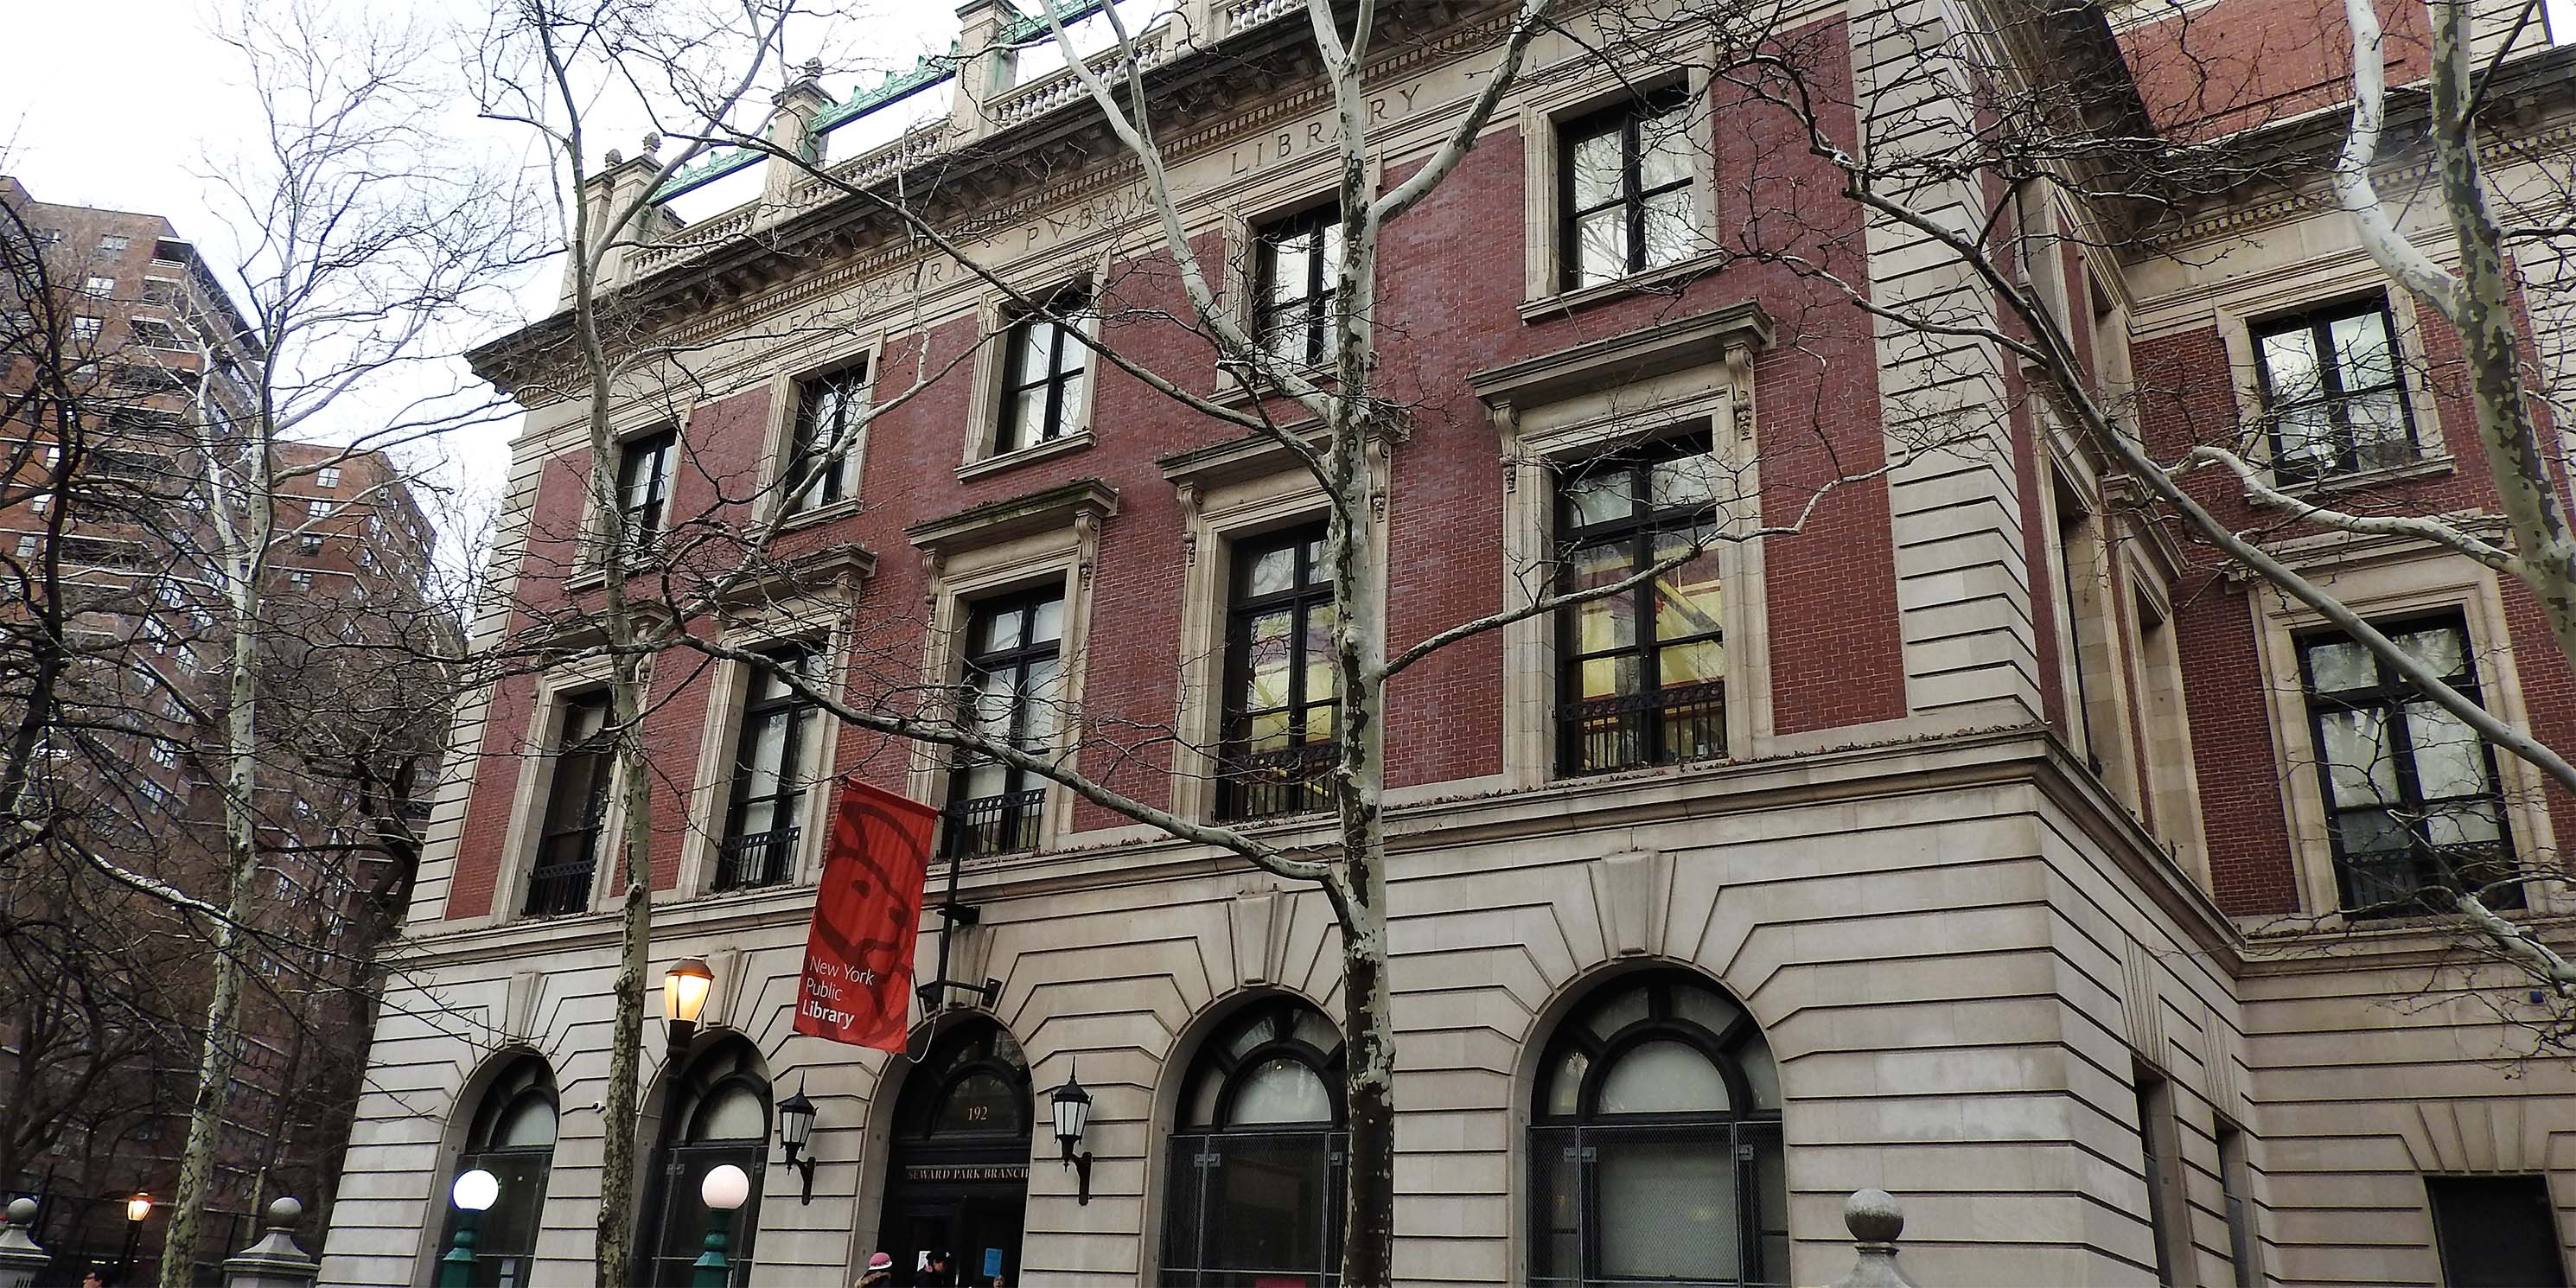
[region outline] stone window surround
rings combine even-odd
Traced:
[[[1161,458],[1158,465],[1180,495],[1184,558],[1179,688],[1175,714],[1176,745],[1170,810],[1184,819],[1215,820],[1218,813],[1218,763],[1223,737],[1225,635],[1233,545],[1244,538],[1263,535],[1324,517],[1329,509],[1324,487],[1286,447],[1263,433]],[[1371,442],[1368,465],[1377,519],[1383,533],[1389,488],[1387,443]],[[1381,541],[1375,554],[1377,581],[1385,585],[1389,542]],[[1321,426],[1310,423],[1283,427],[1320,445]]]
[[[1727,526],[1739,532],[1759,528],[1760,477],[1754,438],[1753,358],[1770,337],[1769,319],[1747,303],[1469,377],[1495,418],[1503,440],[1502,608],[1526,606],[1540,593],[1528,573],[1546,564],[1554,526],[1554,466],[1705,426],[1720,460],[1750,483],[1747,496],[1729,510]],[[1759,539],[1717,544],[1725,619],[1728,761],[1762,757],[1774,733],[1768,667],[1768,622]],[[1523,789],[1556,781],[1556,619],[1543,613],[1503,626],[1503,772],[1506,785]]]
[[[668,474],[664,486],[661,534],[672,530],[672,504],[680,473],[689,461],[690,444],[686,425],[695,408],[646,407],[612,415],[610,470],[613,478],[622,473],[625,446],[635,440],[667,430],[674,436]],[[572,566],[562,579],[567,591],[593,590],[606,584],[601,562],[601,520],[592,499],[590,469],[584,468],[578,477],[579,526]],[[566,422],[566,429],[572,432],[568,454],[578,459],[588,456],[588,440],[581,419]],[[623,488],[612,484],[612,490],[623,504]]]
[[[1717,228],[1714,113],[1710,108],[1711,79],[1703,68],[1716,65],[1713,57],[1702,57],[1686,75],[1659,75],[1628,85],[1605,86],[1592,78],[1570,78],[1564,85],[1534,91],[1519,107],[1523,153],[1525,253],[1524,317],[1569,311],[1642,289],[1671,285],[1714,266],[1714,256],[1705,250],[1617,281],[1578,288],[1564,286],[1560,221],[1559,138],[1563,125],[1612,105],[1678,83],[1686,84],[1694,145],[1693,205],[1703,236]]]
[[[565,714],[571,700],[608,687],[611,674],[610,659],[595,658],[540,674],[520,746],[521,767],[513,792],[502,860],[496,872],[490,908],[485,915],[466,924],[498,924],[531,920],[523,911],[554,769]],[[588,911],[593,914],[608,906],[607,889],[612,883],[601,879],[614,865],[623,825],[622,795],[618,769],[612,765],[608,779],[609,802],[601,823],[599,852],[595,856]],[[641,676],[649,692],[651,662],[647,658]]]
[[[777,372],[765,382],[770,397],[760,473],[759,512],[763,519],[775,514],[787,501],[782,488],[802,403],[806,383],[862,367],[866,372],[872,406],[885,337],[879,334],[855,345],[833,348],[826,353]],[[780,520],[781,530],[790,530],[856,512],[865,479],[865,454],[871,435],[863,430],[847,458],[851,488],[842,499]]]
[[[2100,476],[2057,416],[2048,413],[2045,399],[2032,404],[2040,417],[2043,467],[2048,485],[2038,488],[2047,572],[2060,589],[2052,598],[2052,611],[2074,600],[2062,534],[2061,489],[2075,495],[2090,522],[2087,551],[2094,585],[2107,597],[2092,616],[2098,639],[2084,639],[2080,622],[2057,623],[2060,692],[2069,705],[2082,696],[2082,711],[2069,710],[2084,733],[2069,739],[2070,749],[2080,754],[2088,748],[2100,763],[2097,773],[2114,798],[2135,811],[2147,788],[2134,751],[2137,720],[2126,673],[2136,640],[2136,624],[2123,613],[2111,513],[2105,503]]]
[[[1004,471],[1021,464],[1087,448],[1094,442],[1093,415],[1101,373],[1110,365],[1097,351],[1082,345],[1085,372],[1076,406],[1068,409],[1066,430],[1059,437],[1005,453],[996,453],[1003,406],[1003,393],[1017,326],[1025,312],[999,292],[992,292],[975,314],[981,350],[973,364],[962,457],[955,473],[961,481]],[[1088,269],[1064,273],[1044,283],[1022,288],[1023,297],[1045,301],[1069,290],[1083,291],[1097,308],[1098,274]],[[1096,340],[1098,322],[1092,322]]]
[[[734,760],[749,688],[750,663],[730,663],[713,668],[697,756],[698,780],[691,788],[676,882],[672,890],[654,892],[659,901],[715,897],[710,888],[730,802]],[[802,832],[790,877],[779,885],[720,892],[723,896],[750,895],[810,884],[819,878],[823,858],[820,840],[828,834],[839,720],[818,709],[804,734],[809,745],[801,749],[807,796],[797,820]],[[845,680],[847,617],[836,605],[807,605],[771,620],[735,627],[718,638],[723,646],[754,651],[797,645],[812,646],[820,654],[822,690],[839,693]]]
[[[1208,278],[1226,315],[1256,340],[1260,270],[1256,236],[1263,227],[1339,201],[1338,171],[1321,170],[1301,164],[1264,177],[1227,198],[1214,220],[1224,261],[1221,272]],[[1219,363],[1212,368],[1212,398],[1228,406],[1250,405],[1257,399],[1231,369]],[[1365,191],[1382,192],[1384,152],[1381,148],[1366,157]],[[1299,369],[1311,378],[1330,376],[1331,361]],[[1290,414],[1304,416],[1302,409]],[[1261,396],[1276,396],[1265,390]]]
[[[2128,677],[2141,709],[2137,712],[2147,753],[2140,791],[2153,810],[2150,830],[2167,844],[2177,863],[2205,892],[2212,889],[2191,732],[2170,580],[2181,561],[2158,540],[2162,530],[2139,524],[2119,542],[2118,564],[2126,579],[2113,590],[2116,606],[2130,615],[2125,628],[2130,647]]]
[[[921,674],[929,685],[955,685],[962,679],[971,604],[1001,594],[1060,583],[1064,596],[1063,634],[1059,647],[1064,710],[1079,712],[1085,683],[1100,527],[1117,512],[1117,490],[1097,479],[1085,480],[912,525],[905,532],[924,559],[923,612],[926,624]],[[945,807],[951,784],[951,748],[913,740],[907,773],[907,795]],[[1036,852],[1046,852],[1071,832],[1074,795],[1061,784],[1047,781]],[[1079,751],[1064,760],[1068,768],[1079,769]]]
[[[2328,535],[2278,545],[2271,552],[2304,576],[2324,577],[2331,593],[2368,621],[2453,609],[2461,613],[2468,628],[2483,706],[2511,724],[2528,721],[2501,591],[2495,571],[2416,542]],[[2295,641],[2296,634],[2325,625],[2321,616],[2263,583],[2252,583],[2248,590],[2301,909],[2327,929],[2344,926],[2322,791]],[[2518,862],[2556,852],[2538,773],[2520,760],[2498,750],[2495,761]],[[2564,911],[2572,901],[2545,884],[2529,893],[2533,913]],[[2487,534],[2490,540],[2505,540],[2500,531]]]
[[[2454,469],[2444,435],[2444,423],[2432,393],[2419,315],[2411,295],[2390,283],[2376,265],[2364,259],[2355,265],[2307,265],[2251,283],[2212,305],[2227,355],[2239,416],[2241,443],[2253,443],[2267,411],[2261,389],[2261,376],[2252,336],[2265,322],[2341,302],[2357,302],[2376,292],[2383,296],[2392,324],[2405,401],[2417,438],[2417,459],[2412,465],[2303,479],[2281,479],[2262,469],[2264,480],[2290,493],[2325,493],[2426,474],[2447,473]]]

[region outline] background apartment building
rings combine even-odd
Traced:
[[[1985,286],[1864,213],[1779,99],[1679,55],[1617,76],[1591,60],[1614,6],[1546,39],[1461,170],[1392,230],[1378,296],[1389,383],[1413,429],[1382,458],[1395,641],[1522,601],[1531,568],[1641,569],[1723,491],[1727,523],[1803,516],[1796,530],[1718,547],[1630,599],[1515,622],[1406,673],[1390,721],[1399,1278],[1416,1283],[1822,1283],[1848,1266],[1842,1196],[1869,1185],[1903,1196],[1911,1273],[1923,1284],[2562,1282],[2576,1083],[2561,1061],[2509,1059],[2521,992],[2456,961],[2443,923],[2373,914],[2459,874],[2554,866],[2567,800],[2454,734],[2329,628],[2184,539],[2058,425],[2008,353],[1882,325],[1845,294],[1995,309]],[[959,1250],[968,1283],[1327,1283],[1339,1216],[1339,978],[1323,899],[1005,767],[894,744],[834,722],[758,669],[670,654],[652,672],[654,965],[701,957],[715,981],[695,1040],[650,1064],[642,1122],[601,1121],[617,932],[601,667],[586,661],[501,681],[459,716],[460,768],[432,820],[396,1008],[377,1032],[323,1272],[335,1284],[426,1284],[454,1229],[448,1184],[478,1166],[503,1182],[481,1232],[478,1283],[588,1283],[604,1135],[632,1130],[645,1151],[642,1274],[680,1284],[707,1224],[695,1180],[725,1162],[756,1180],[728,1234],[743,1284],[836,1283],[877,1251]],[[742,172],[768,195],[663,225],[610,259],[618,285],[691,353],[688,376],[619,404],[616,491],[631,529],[712,539],[774,514],[792,579],[696,624],[871,704],[955,684],[1143,736],[1078,745],[1108,782],[1179,814],[1329,841],[1304,784],[1331,701],[1308,675],[1329,594],[1312,577],[1322,496],[1285,447],[1208,423],[934,260],[895,221],[775,160]],[[2144,438],[2164,454],[2261,426],[2272,478],[2342,496],[2491,507],[2450,340],[2375,271],[2332,209],[2295,184],[2199,196],[2154,245],[2096,235],[2124,214],[2060,200],[2008,212],[2023,261]],[[796,131],[888,127],[815,152],[837,177],[900,189],[950,219],[984,266],[1171,381],[1226,396],[1134,201],[1133,176],[1031,21],[970,3],[960,57],[839,102],[804,80],[781,96]],[[1952,38],[2013,44],[2029,82],[2158,130],[2332,154],[2342,73],[2312,5],[2224,0],[2183,13],[1829,4],[1764,8],[1764,40],[1817,78],[1836,139],[1899,149]],[[1336,128],[1297,6],[1220,3],[1148,32],[1153,86],[1189,231],[1262,332],[1314,353]],[[928,915],[922,949],[956,982],[899,1058],[791,1033],[834,779],[846,773],[944,808],[943,867],[973,922]],[[2288,527],[2265,534],[2458,681],[2560,746],[2576,735],[2576,688],[2520,589],[2410,541],[2321,541]],[[585,512],[587,407],[560,393],[561,315],[486,348],[482,368],[528,402],[477,644],[570,638],[602,594]],[[1492,5],[1395,12],[1366,84],[1388,178],[1420,160],[1475,97],[1502,26]],[[2545,22],[2482,35],[2518,108],[2516,164],[2566,174],[2576,57]],[[1046,1106],[1076,1073],[1093,1098],[1082,1169],[1059,1165]],[[801,473],[859,400],[896,398],[840,468]],[[807,1174],[774,1162],[790,1093],[815,1106]],[[2236,486],[2198,475],[2195,496],[2256,527]],[[2568,389],[2560,337],[2543,321],[2535,360]],[[1698,52],[1720,37],[1679,21],[1652,38]],[[2559,937],[2558,894],[2537,891],[2528,924]],[[2367,723],[2384,741],[2357,763],[2338,740]]]
[[[215,488],[208,454],[238,453],[256,414],[261,353],[253,331],[199,253],[160,217],[37,202],[14,180],[0,179],[8,294],[5,470],[0,470],[0,702],[26,782],[18,813],[40,838],[13,850],[0,891],[0,934],[8,964],[0,1030],[8,1060],[0,1188],[45,1202],[39,1233],[74,1279],[82,1262],[157,1261],[166,1213],[129,1224],[125,1202],[135,1193],[171,1197],[193,1089],[210,962],[205,926],[105,876],[84,853],[219,902],[223,888],[223,713],[235,637],[216,579]],[[387,920],[377,909],[409,875],[370,821],[406,809],[407,784],[365,781],[372,770],[435,751],[454,627],[434,600],[431,530],[405,478],[383,453],[285,443],[273,453],[283,531],[302,529],[274,549],[257,646],[273,705],[263,733],[262,896],[237,1073],[226,1104],[214,1207],[240,1227],[277,1193],[329,1197],[371,1010],[359,1000]]]

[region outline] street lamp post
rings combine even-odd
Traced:
[[[712,971],[703,959],[693,956],[677,960],[665,973],[664,992],[669,1049],[675,1053],[680,1052],[691,1040],[713,983]]]
[[[733,1214],[749,1199],[750,1179],[741,1166],[723,1164],[709,1170],[701,1184],[701,1196],[710,1213],[703,1251],[694,1264],[693,1288],[727,1288],[732,1270],[727,1251]]]
[[[452,1245],[441,1258],[438,1288],[470,1288],[476,1261],[477,1228],[482,1214],[498,1199],[499,1180],[489,1171],[478,1168],[460,1174],[452,1185],[451,1196],[458,1213]]]
[[[125,1202],[125,1214],[128,1224],[118,1268],[120,1279],[129,1282],[134,1280],[134,1261],[137,1251],[142,1224],[152,1212],[154,1204],[148,1192],[137,1192]]]

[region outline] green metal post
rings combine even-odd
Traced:
[[[726,1255],[728,1240],[727,1227],[731,1213],[721,1211],[711,1211],[709,1228],[704,1241],[704,1250],[694,1263],[693,1288],[727,1288],[731,1273],[731,1265]]]
[[[470,1288],[476,1259],[475,1248],[477,1238],[476,1229],[480,1214],[471,1210],[460,1209],[452,1247],[441,1257],[438,1288]]]

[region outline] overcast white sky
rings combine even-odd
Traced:
[[[9,74],[0,80],[0,170],[20,178],[38,200],[157,214],[169,219],[217,265],[234,262],[232,231],[220,215],[224,201],[201,177],[209,163],[258,131],[258,118],[235,53],[209,35],[216,15],[232,12],[240,0],[0,0],[0,25],[8,31]],[[955,29],[954,0],[878,0],[858,42],[892,65],[904,64],[934,43],[943,50]],[[444,483],[488,494],[501,477],[515,421],[456,434],[439,452],[454,472]],[[432,15],[471,20],[489,0],[316,0],[325,5],[409,4]],[[556,271],[551,265],[532,275],[519,296],[530,318],[552,309]],[[531,151],[525,137],[491,125],[488,138],[518,152]],[[466,380],[460,363],[430,382]],[[849,92],[848,77],[826,78],[835,95]],[[806,39],[847,41],[849,33],[815,33]],[[460,110],[458,131],[479,128]],[[607,145],[635,146],[613,130]]]

